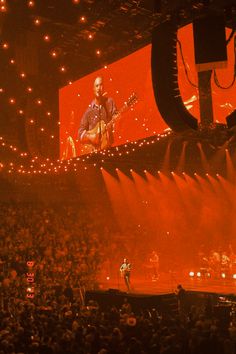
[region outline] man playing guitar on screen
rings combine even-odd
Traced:
[[[116,121],[120,116],[123,111],[136,102],[137,97],[133,94],[118,112],[116,105],[114,101],[111,97],[107,97],[107,92],[104,92],[103,85],[103,81],[102,77],[97,77],[94,82],[93,90],[94,92],[94,98],[82,117],[78,133],[81,144],[81,154],[85,154],[97,150],[105,149],[112,146],[113,140],[114,125]]]

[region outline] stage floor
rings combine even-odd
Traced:
[[[224,295],[231,294],[236,294],[236,280],[231,277],[225,278],[217,278],[191,277],[186,274],[181,274],[170,272],[172,273],[161,273],[158,279],[154,281],[151,277],[149,278],[141,278],[135,277],[131,278],[131,289],[130,293],[139,294],[162,294],[173,293],[176,289],[177,285],[180,284],[188,291],[194,291],[209,292],[216,293]],[[120,291],[127,291],[125,284],[123,279],[119,277],[116,279],[112,279],[108,278],[100,282],[100,290],[117,289]]]

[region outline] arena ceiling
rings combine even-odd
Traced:
[[[52,39],[49,45],[51,51],[55,50],[62,60],[70,65],[71,79],[80,77],[104,64],[110,63],[150,43],[153,28],[174,17],[180,26],[187,24],[197,17],[201,16],[207,11],[224,12],[228,26],[233,26],[236,9],[236,1],[218,0],[174,0],[125,0],[46,0],[42,1],[32,0],[15,0],[9,1],[7,12],[1,15],[6,19],[2,22],[5,33],[16,28],[39,32],[40,26],[35,26],[33,21],[37,18],[41,21],[43,30],[49,33]],[[60,81],[59,86],[64,84]],[[96,54],[98,50],[100,54]]]

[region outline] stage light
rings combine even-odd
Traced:
[[[196,273],[197,277],[201,277],[201,272],[198,272]]]
[[[221,273],[221,276],[224,280],[226,278],[226,274],[225,273]]]
[[[61,66],[59,69],[60,71],[64,73],[66,70],[65,66]]]
[[[34,24],[38,26],[39,25],[41,24],[40,18],[39,20],[38,18],[34,20]]]
[[[54,49],[51,53],[50,53],[53,58],[56,58],[58,54],[57,53]]]
[[[189,274],[190,277],[194,277],[195,273],[192,271],[190,271]]]
[[[236,279],[236,274],[233,274],[232,278],[233,276],[233,279]]]
[[[81,16],[80,18],[80,22],[83,23],[87,22],[86,21],[86,17],[85,16]]]
[[[50,36],[48,35],[44,35],[44,41],[49,42],[50,40]]]
[[[110,278],[109,275],[108,277],[107,275],[106,280],[108,280],[109,282]]]

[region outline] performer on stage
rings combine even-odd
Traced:
[[[159,275],[159,257],[156,251],[152,251],[151,255],[150,256],[149,260],[152,270],[152,281],[156,281],[158,279]]]
[[[82,117],[78,133],[80,142],[82,143],[82,149],[81,153],[87,153],[91,152],[96,149],[102,149],[112,145],[113,139],[113,121],[115,117],[117,110],[116,105],[113,99],[106,96],[107,92],[104,92],[103,85],[103,81],[102,77],[97,77],[94,82],[93,90],[94,92],[94,98],[86,111]]]
[[[130,278],[131,268],[131,264],[129,262],[127,258],[124,258],[123,262],[120,267],[120,271],[122,276],[123,276],[128,292],[130,291]]]

